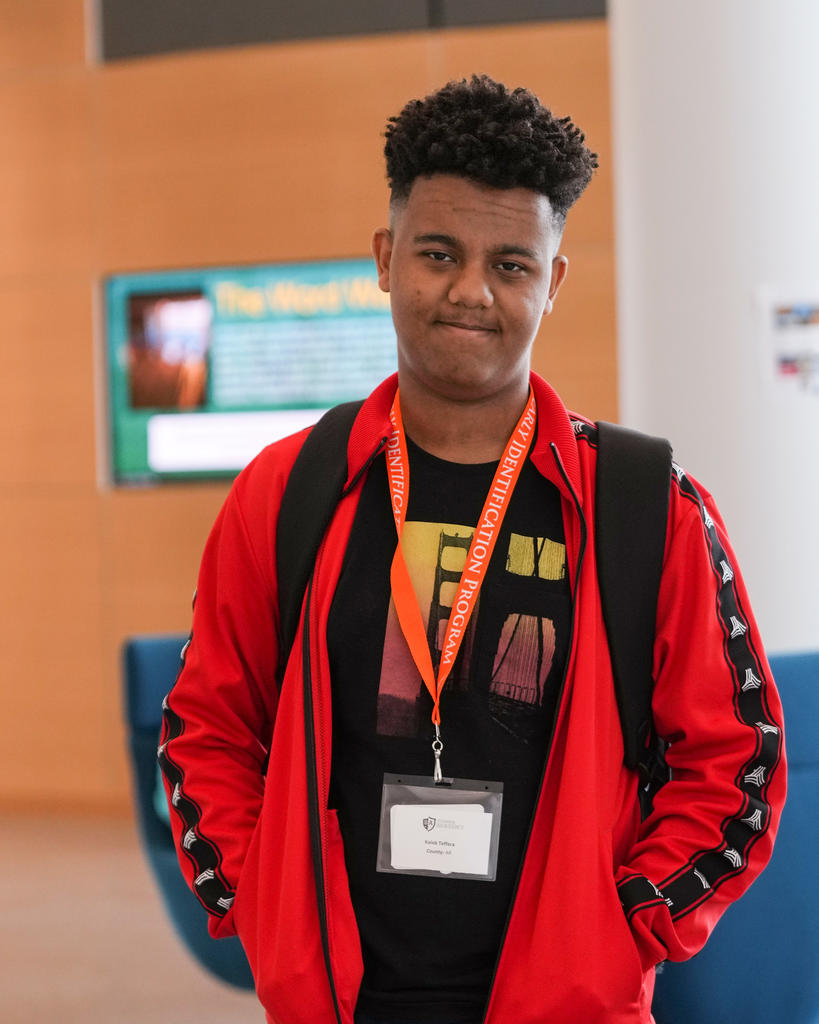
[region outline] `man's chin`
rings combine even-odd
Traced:
[[[471,404],[480,403],[490,404],[505,395],[509,391],[509,386],[504,387],[495,377],[487,373],[485,367],[476,367],[471,370],[460,368],[450,373],[429,376],[417,381],[416,388],[438,398],[455,403]]]

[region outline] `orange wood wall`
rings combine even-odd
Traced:
[[[616,417],[613,257],[607,34],[602,20],[292,43],[130,61],[104,68],[87,63],[84,0],[0,0],[0,294],[2,362],[0,366],[0,566],[0,803],[19,807],[58,805],[128,811],[129,793],[121,714],[119,652],[123,638],[132,633],[186,629],[199,554],[227,487],[219,484],[116,490],[100,482],[98,441],[104,426],[97,284],[104,272],[209,264],[366,255],[373,227],[385,221],[386,201],[380,134],[388,115],[449,79],[478,71],[533,88],[556,112],[573,115],[601,156],[602,169],[570,219],[564,247],[571,264],[568,281],[537,343],[534,366],[558,387],[568,404],[593,416]]]

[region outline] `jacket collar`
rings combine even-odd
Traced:
[[[548,382],[533,371],[530,377],[536,400],[538,420],[537,433],[531,455],[532,462],[542,475],[554,483],[566,498],[578,500],[582,505],[582,487],[580,462],[577,439],[569,414],[560,398]],[[564,471],[566,480],[558,467],[558,460]],[[567,480],[574,494],[570,492]]]
[[[536,399],[538,419],[536,436],[531,455],[532,462],[541,474],[555,484],[566,498],[572,498],[566,479],[579,500],[583,500],[577,441],[569,415],[557,393],[542,377],[532,371],[530,378]],[[348,446],[348,485],[363,469],[367,462],[386,441],[391,431],[389,414],[398,384],[397,372],[381,383],[365,401],[353,425]],[[562,466],[566,480],[558,467],[558,459]]]

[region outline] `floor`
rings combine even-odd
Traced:
[[[264,1016],[253,993],[236,990],[207,975],[189,956],[173,934],[144,862],[134,826],[128,821],[94,818],[34,817],[0,814],[0,873],[4,880],[0,917],[0,1020],[5,1024],[219,1024],[263,1024]]]

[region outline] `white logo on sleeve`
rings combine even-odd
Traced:
[[[770,723],[756,722],[755,725],[763,734],[769,734],[778,735],[779,731],[778,727],[771,724]]]
[[[765,767],[762,765],[759,766],[745,775],[744,779],[746,782],[750,782],[760,787],[765,783]]]
[[[743,623],[735,616],[730,617],[731,630],[730,637],[735,638],[744,635],[747,631],[747,626]]]
[[[762,686],[762,680],[755,676],[752,668],[746,669],[745,680],[741,688],[744,693],[751,690],[758,689]]]
[[[760,809],[756,809],[747,817],[741,819],[741,821],[749,825],[750,828],[755,831],[761,831],[762,827],[762,812]]]
[[[649,881],[649,883],[654,891],[658,898],[662,900],[669,908],[673,908],[673,901],[669,898],[664,895],[657,885]]]

